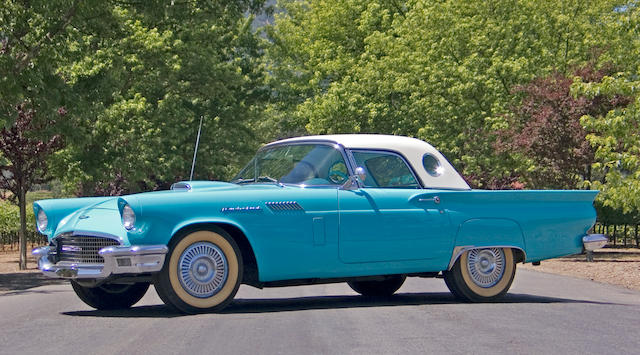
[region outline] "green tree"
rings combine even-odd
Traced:
[[[575,94],[591,97],[602,95],[613,98],[621,96],[628,96],[633,98],[630,104],[624,108],[618,108],[601,115],[589,115],[583,116],[581,121],[585,128],[591,132],[587,135],[587,139],[595,149],[595,157],[596,161],[593,165],[593,178],[584,182],[588,188],[601,190],[597,202],[605,207],[630,215],[640,216],[640,96],[638,92],[640,81],[631,79],[638,77],[639,71],[632,75],[628,72],[606,77],[600,83],[584,83],[577,78],[573,88]]]
[[[124,2],[120,1],[23,1],[3,0],[0,6],[0,124],[11,128],[19,115],[15,108],[23,103],[38,113],[33,124],[43,128],[29,134],[29,139],[42,139],[60,134],[65,137],[66,148],[54,154],[52,174],[65,182],[69,190],[85,194],[110,191],[129,192],[164,186],[188,174],[198,120],[203,115],[205,123],[196,176],[203,178],[226,178],[254,146],[252,123],[260,117],[259,105],[263,91],[260,38],[251,30],[252,14],[261,10],[262,0]],[[2,165],[12,157],[0,157]],[[55,119],[58,124],[41,126]]]
[[[47,154],[57,147],[56,141],[50,141],[48,137],[56,136],[49,122],[64,116],[66,86],[64,80],[58,74],[56,67],[66,52],[66,44],[73,24],[88,16],[100,6],[101,2],[51,0],[53,1],[19,1],[5,0],[0,3],[0,125],[3,126],[0,154],[0,163],[3,167],[2,189],[10,190],[14,195],[8,196],[19,205],[21,226],[20,231],[20,269],[26,268],[26,204],[25,195],[31,184],[43,180]],[[39,127],[36,131],[33,127]]]
[[[599,82],[589,82],[575,77],[572,92],[577,97],[584,96],[589,98],[604,97],[614,100],[618,98],[625,98],[630,101],[628,106],[615,108],[605,113],[594,113],[582,117],[581,122],[588,132],[587,139],[595,151],[595,162],[592,166],[592,178],[585,181],[585,187],[602,190],[596,201],[600,213],[604,212],[605,218],[617,223],[637,223],[640,217],[640,95],[639,91],[640,85],[640,39],[637,32],[640,27],[639,9],[637,1],[631,1],[624,6],[618,7],[615,12],[615,21],[608,21],[608,30],[617,34],[607,44],[611,49],[602,53],[605,61],[616,61],[618,72],[605,77]]]
[[[493,147],[498,130],[508,128],[510,111],[519,104],[523,94],[514,91],[514,87],[555,72],[566,74],[597,57],[614,65],[627,65],[620,55],[621,37],[630,36],[635,29],[612,26],[629,15],[618,10],[626,1],[478,1],[450,1],[438,2],[414,0],[393,2],[371,1],[336,1],[283,3],[286,13],[279,15],[270,33],[274,46],[268,52],[272,80],[283,82],[273,89],[279,105],[274,107],[274,121],[282,127],[302,125],[311,133],[369,132],[399,134],[419,137],[437,146],[475,186],[487,186],[494,177],[509,176],[515,171],[527,169],[517,156],[497,154]]]
[[[0,164],[0,191],[9,191],[9,200],[19,206],[20,226],[19,230],[20,258],[19,265],[21,269],[26,269],[26,242],[27,226],[26,195],[33,184],[46,182],[48,177],[46,157],[61,146],[61,137],[56,135],[45,141],[29,137],[41,128],[34,124],[35,111],[23,104],[18,107],[18,117],[13,125],[9,128],[0,128],[0,152],[8,164]],[[7,197],[2,193],[2,198]]]
[[[244,15],[260,10],[261,1],[210,1],[175,2],[163,1],[143,2],[132,4],[115,2],[106,12],[83,28],[75,31],[69,43],[70,53],[60,72],[81,104],[68,108],[72,126],[67,128],[68,147],[55,157],[56,169],[66,182],[69,189],[83,195],[116,192],[133,192],[164,187],[179,179],[188,177],[195,138],[200,117],[205,118],[195,178],[220,179],[228,177],[255,147],[254,133],[251,126],[261,115],[260,103],[264,94],[263,72],[260,61],[261,39],[250,29],[253,17]],[[106,185],[113,184],[115,180],[118,186],[105,190]]]

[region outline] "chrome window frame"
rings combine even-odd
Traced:
[[[329,146],[340,152],[348,172],[349,176],[354,176],[355,169],[352,167],[352,163],[348,156],[346,148],[343,145],[331,140],[311,139],[307,140],[304,140],[292,142],[272,143],[266,145],[258,149],[255,154],[254,157],[260,152],[266,149],[283,146],[304,145],[308,145],[312,144]],[[324,185],[312,185],[277,182],[283,186],[291,186],[305,188],[333,188],[338,189],[342,187],[342,184],[338,185],[334,184]],[[273,184],[269,182],[254,182],[251,184]]]
[[[413,167],[404,156],[402,153],[393,150],[385,149],[358,148],[349,148],[347,150],[354,166],[354,172],[357,165],[357,163],[354,156],[353,157],[353,152],[358,152],[381,153],[385,153],[399,157],[404,163],[408,168],[418,185],[417,189],[424,189],[424,184],[416,173]],[[392,187],[369,187],[364,186],[364,182],[362,182],[361,188],[392,188]],[[394,187],[392,189],[400,189],[404,187]],[[411,189],[407,187],[403,188]]]

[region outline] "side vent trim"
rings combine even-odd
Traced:
[[[295,201],[281,201],[277,202],[266,202],[265,205],[275,212],[299,211],[304,211],[304,209]]]

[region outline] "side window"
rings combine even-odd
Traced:
[[[360,151],[354,150],[352,153],[357,165],[364,168],[367,176],[364,182],[365,187],[392,188],[419,188],[419,185],[411,171],[402,158],[394,153],[373,151]]]

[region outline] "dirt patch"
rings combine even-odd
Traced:
[[[27,270],[19,270],[19,251],[0,251],[0,274],[13,273],[22,273],[37,272],[37,265],[35,259],[31,254],[31,250],[32,249],[28,248],[27,257]]]
[[[542,261],[540,266],[534,266],[531,264],[520,264],[518,267],[531,270],[563,275],[592,280],[598,282],[616,285],[636,290],[640,290],[640,249],[628,249],[607,248],[594,251],[594,262],[586,262],[586,254],[581,254],[564,257]]]

